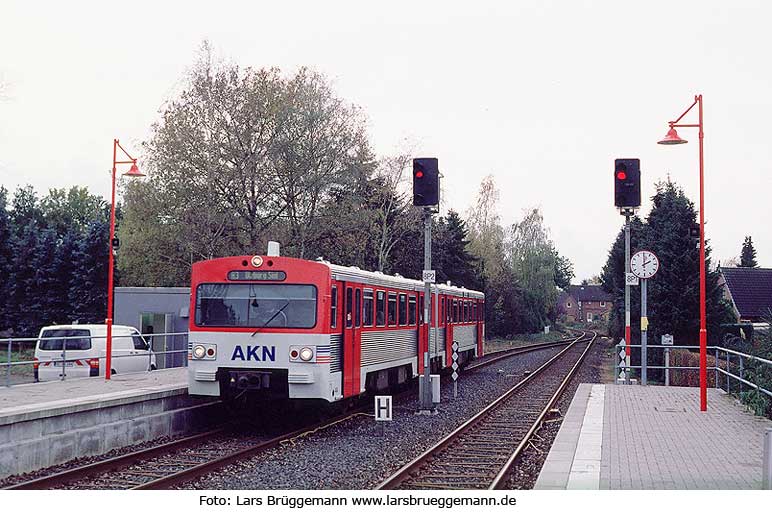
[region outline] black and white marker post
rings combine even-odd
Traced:
[[[459,366],[457,361],[459,356],[458,351],[459,346],[457,341],[453,341],[452,346],[452,366],[451,364],[452,372],[451,377],[453,381],[453,395],[454,399],[457,398],[458,392],[458,387],[457,380],[459,376],[457,371],[458,371]]]

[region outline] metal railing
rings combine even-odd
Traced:
[[[91,349],[79,350],[67,345],[67,340],[106,339],[106,335],[79,335],[72,336],[32,337],[17,338],[11,337],[0,340],[6,344],[6,360],[0,363],[0,367],[4,367],[5,386],[9,387],[14,384],[38,381],[34,372],[38,369],[41,362],[45,364],[52,362],[62,368],[58,379],[64,381],[67,377],[67,369],[77,362],[85,362],[87,365],[89,360],[99,360],[98,375],[104,376],[103,365],[107,350],[98,351]],[[149,347],[143,349],[115,350],[116,339],[131,339],[138,334],[124,335],[113,335],[113,361],[128,358],[147,357],[147,371],[187,366],[187,340],[188,332],[168,332],[164,333],[139,334]],[[61,341],[61,349],[40,350],[45,353],[60,352],[59,356],[42,360],[35,359],[35,353],[39,348],[38,343],[45,341]],[[163,338],[165,348],[169,343],[166,338],[172,338],[171,345],[179,344],[179,349],[156,351],[152,349],[153,343]],[[12,371],[15,367],[24,370],[31,366],[33,369],[33,376],[16,375],[19,381],[13,382]],[[80,355],[75,358],[67,358],[67,354],[78,351],[94,351],[87,356]],[[14,346],[18,356],[26,356],[21,360],[13,360]],[[181,355],[181,359],[175,359],[175,355]],[[159,365],[159,357],[163,358]]]
[[[746,385],[765,395],[772,397],[772,391],[749,380],[744,374],[748,371],[756,371],[756,367],[747,365],[749,361],[755,364],[762,364],[766,366],[772,366],[772,361],[764,358],[751,355],[738,351],[719,346],[708,346],[707,350],[715,357],[715,365],[707,367],[714,372],[716,388],[721,388],[719,374],[723,374],[726,384],[726,392],[731,393],[730,379],[734,379],[740,382],[740,392],[742,392],[742,385]],[[660,348],[664,350],[663,357],[663,366],[646,364],[646,369],[665,370],[665,380],[669,380],[669,374],[671,370],[700,370],[699,366],[686,366],[680,365],[676,366],[669,364],[669,351],[675,349],[700,350],[699,346],[674,345],[647,345],[647,348]],[[624,373],[628,382],[630,378],[630,370],[642,370],[644,365],[623,365],[619,363],[620,357],[623,363],[626,357],[621,357],[620,353],[627,345],[618,344],[614,347],[617,351],[615,358],[615,380],[620,381],[620,373]],[[628,346],[631,348],[642,348],[640,344]],[[733,358],[737,373],[732,372]],[[721,367],[721,354],[723,354],[723,364],[725,368]],[[670,381],[665,381],[667,386]]]
[[[753,364],[763,364],[768,366],[772,366],[772,361],[770,360],[722,347],[715,347],[715,360],[716,362],[715,371],[723,373],[726,381],[726,392],[730,394],[731,390],[730,380],[734,379],[740,382],[740,393],[742,393],[742,384],[746,385],[768,396],[772,397],[772,391],[768,390],[761,386],[744,378],[744,373],[749,370],[756,372],[757,367],[748,365],[748,360]],[[736,357],[735,363],[737,366],[739,376],[734,374],[731,370],[732,364],[731,357]],[[720,353],[724,353],[724,365],[726,369],[720,368]],[[719,388],[718,373],[716,376],[716,388]]]

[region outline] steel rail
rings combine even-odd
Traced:
[[[199,442],[221,435],[228,431],[229,427],[221,428],[197,434],[149,448],[136,451],[81,466],[17,484],[5,486],[1,490],[34,490],[49,489],[94,475],[114,471],[127,466],[131,466],[139,462],[172,453],[178,449],[193,446]]]
[[[519,382],[449,434],[382,482],[376,489],[393,489],[403,483],[416,471],[438,454],[447,449],[463,435],[502,405],[525,386],[530,384],[555,362],[562,357],[577,344],[589,340],[585,337],[586,332],[579,336],[572,343],[538,368],[526,378]],[[581,362],[597,336],[597,332],[589,341],[588,346],[576,362]],[[549,404],[554,403],[555,395],[550,400]],[[575,367],[570,370],[575,372]]]
[[[531,344],[485,354],[479,361],[475,361],[462,369],[465,371],[471,371],[491,364],[501,360],[529,352],[541,350],[572,343],[577,337],[575,336],[569,338],[543,343]]]
[[[170,442],[80,466],[16,484],[5,486],[0,490],[38,490],[55,488],[101,474],[113,472],[130,467],[142,462],[172,454],[181,449],[193,447],[197,444],[222,436],[233,428],[228,426],[200,433]],[[334,424],[356,415],[357,411],[348,411],[341,415],[258,443],[233,452],[169,474],[157,479],[129,487],[133,490],[154,489],[166,489],[195,478],[226,465],[248,458],[265,450],[278,446],[281,442],[295,438],[302,434],[314,431],[320,427]],[[464,370],[470,371],[502,359],[537,350],[580,341],[585,335],[576,338],[530,345],[514,349],[497,352],[495,358],[472,365]],[[398,396],[409,396],[412,391],[405,391]]]
[[[555,392],[536,420],[513,453],[489,486],[489,489],[502,489],[512,467],[532,437],[540,427],[546,415],[564,391],[583,362],[591,347],[597,337],[596,333],[591,339],[587,347],[568,373]]]

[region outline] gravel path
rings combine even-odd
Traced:
[[[534,369],[558,352],[560,348],[553,348],[503,360],[474,372],[463,375],[459,382],[459,399],[452,400],[452,382],[443,378],[442,401],[438,414],[433,416],[416,415],[417,402],[414,396],[394,407],[394,421],[383,425],[375,422],[370,415],[361,415],[317,432],[238,464],[229,466],[182,486],[191,489],[370,489],[454,429],[521,379],[525,371]]]

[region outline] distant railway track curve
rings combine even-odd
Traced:
[[[379,485],[377,489],[498,489],[504,486],[513,466],[551,408],[560,396],[578,369],[597,337],[596,333],[589,337],[583,334],[572,341],[569,345],[466,422],[392,475]]]

